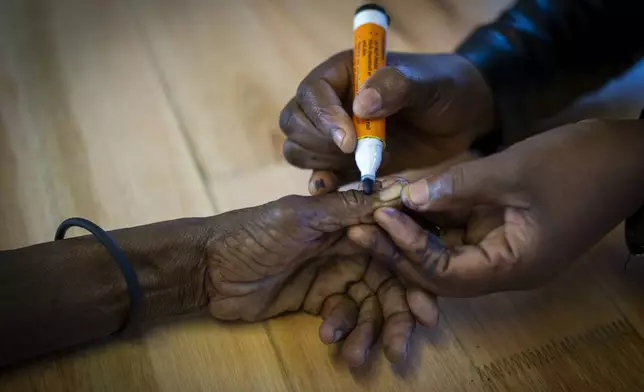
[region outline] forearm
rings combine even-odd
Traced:
[[[522,155],[529,158],[531,171],[541,174],[528,181],[530,187],[526,192],[537,195],[545,193],[549,196],[534,201],[535,216],[545,221],[560,222],[557,227],[544,234],[542,247],[553,252],[552,257],[574,258],[597,242],[621,222],[633,214],[644,203],[644,188],[641,183],[644,172],[644,156],[640,153],[644,142],[644,120],[621,120],[617,121],[591,121],[559,128],[516,145],[506,151],[519,159]],[[559,249],[566,249],[571,253],[562,253]],[[574,200],[574,203],[565,203],[564,200]]]
[[[498,124],[503,128],[505,143],[513,143],[529,136],[531,123],[540,118],[556,113],[582,95],[598,88],[631,67],[641,56],[644,48],[644,36],[635,33],[644,10],[644,2],[620,0],[605,1],[585,0],[554,0],[548,1],[520,0],[493,22],[476,30],[457,50],[475,64],[483,74],[493,92],[498,115]]]
[[[87,236],[36,245],[0,253],[0,366],[48,352],[73,346],[107,336],[117,330],[125,320],[130,305],[127,289],[122,273],[103,246],[91,236]],[[207,304],[203,281],[205,274],[205,243],[209,230],[203,219],[184,219],[113,231],[109,233],[125,253],[141,284],[144,296],[143,307],[143,318],[148,319],[193,311]]]

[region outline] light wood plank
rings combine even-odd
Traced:
[[[118,2],[65,1],[3,1],[0,19],[2,54],[0,65],[2,127],[1,131],[2,177],[2,248],[8,248],[51,239],[56,226],[63,218],[73,215],[85,216],[108,228],[120,227],[186,216],[213,215],[214,210],[185,141],[127,7]],[[142,340],[94,347],[52,360],[44,360],[3,375],[0,380],[0,390],[95,390],[99,391],[178,390],[182,382],[194,386],[193,390],[214,390],[282,390],[286,388],[270,343],[261,324],[238,329],[223,325],[207,318],[188,321],[176,326],[157,326]],[[199,369],[201,377],[188,383],[189,369]],[[215,382],[207,368],[218,369]],[[244,366],[252,356],[255,366]]]
[[[644,356],[632,354],[644,348],[644,340],[631,323],[634,301],[630,296],[631,314],[622,311],[606,294],[605,288],[611,290],[623,286],[613,283],[623,279],[623,272],[613,267],[596,274],[595,265],[619,265],[623,255],[618,238],[614,232],[599,244],[564,275],[545,287],[532,291],[495,294],[474,299],[449,299],[441,302],[441,309],[453,331],[482,377],[486,388],[533,391],[549,388],[556,390],[636,390],[642,387]],[[601,363],[602,371],[595,371],[591,363]],[[614,298],[622,303],[624,298]]]
[[[431,330],[418,326],[411,343],[408,359],[400,365],[393,365],[386,360],[379,344],[372,348],[367,363],[359,369],[351,370],[339,356],[340,344],[327,346],[319,341],[317,334],[321,319],[312,316],[300,315],[269,321],[270,335],[274,340],[294,390],[299,391],[431,391],[481,391],[480,379],[468,357],[447,325],[443,323]]]
[[[332,54],[350,47],[352,32],[352,15],[359,2],[351,1],[318,3],[292,0],[252,1],[187,1],[180,4],[170,0],[159,1],[135,0],[135,8],[167,89],[191,143],[214,200],[245,200],[250,206],[266,201],[260,196],[254,201],[246,189],[236,189],[236,176],[260,177],[255,172],[262,172],[266,179],[282,186],[281,196],[294,189],[298,194],[307,192],[306,184],[291,186],[304,177],[297,169],[281,166],[274,170],[274,179],[265,166],[283,164],[281,146],[283,138],[278,126],[278,114],[287,101],[292,97],[298,84],[311,69]],[[416,0],[402,4],[386,4],[394,17],[389,39],[390,50],[445,51],[452,49],[467,33],[475,18],[472,13],[466,19],[458,17],[463,8],[472,7],[469,2],[456,2],[456,9],[446,3],[448,11],[432,2]],[[478,6],[478,21],[489,19],[506,1],[497,1],[488,6]],[[287,184],[281,181],[289,169],[293,177]],[[447,18],[450,9],[454,14]]]
[[[282,137],[277,124],[278,114],[306,73],[326,57],[350,46],[352,13],[359,1],[304,2],[296,0],[217,1],[127,0],[111,2],[11,0],[0,4],[0,223],[0,248],[16,247],[50,239],[56,224],[68,215],[83,215],[111,228],[185,216],[198,216],[262,203],[289,193],[306,194],[307,172],[288,167],[281,155]],[[335,348],[322,345],[316,337],[320,319],[303,315],[285,317],[262,324],[240,326],[217,323],[204,315],[153,325],[144,340],[111,343],[13,370],[0,378],[0,390],[148,390],[297,391],[360,390],[565,390],[571,386],[590,390],[638,390],[644,353],[641,273],[638,264],[625,275],[619,268],[624,252],[621,236],[614,234],[565,277],[544,289],[525,293],[508,293],[470,300],[441,300],[442,322],[434,331],[419,329],[408,365],[392,369],[381,354],[375,354],[367,368],[352,372],[336,357]],[[438,52],[452,49],[473,25],[488,20],[510,0],[411,1],[403,2],[384,1],[393,18],[389,49]],[[610,100],[635,94],[638,84],[620,83],[627,91],[608,89]],[[624,98],[631,113],[636,105]],[[538,353],[552,355],[542,362]],[[575,342],[567,352],[565,342]]]
[[[169,2],[155,2],[156,7],[151,12],[149,2],[138,1],[137,9],[151,46],[186,126],[214,199],[222,210],[258,204],[287,193],[305,193],[305,174],[282,165],[279,150],[280,138],[276,116],[304,75],[327,56],[345,48],[351,33],[350,16],[357,3],[333,2],[320,5],[298,1],[241,1],[234,6],[225,2],[188,2],[185,8]],[[576,275],[543,290],[528,293],[499,295],[475,300],[442,301],[451,350],[443,374],[461,376],[430,379],[414,374],[404,381],[392,382],[396,375],[386,370],[382,356],[376,361],[379,371],[362,378],[353,376],[329,358],[325,348],[314,338],[318,322],[308,316],[269,321],[270,330],[295,389],[305,390],[382,388],[394,390],[402,385],[432,388],[438,390],[457,388],[472,368],[466,364],[471,359],[477,369],[530,348],[539,347],[558,337],[581,334],[588,329],[621,319],[621,315],[601,290],[594,290],[592,277],[579,282]],[[491,19],[508,1],[481,2],[467,1],[451,2],[418,0],[403,3],[383,2],[393,17],[389,49],[437,52],[451,50],[473,26]],[[427,353],[424,346],[420,361],[421,367],[435,368],[440,359]],[[538,374],[532,385],[551,385],[552,379],[542,380]]]
[[[595,256],[589,266],[593,275],[621,313],[627,318],[640,335],[644,336],[644,284],[644,261],[640,258],[632,258],[627,264],[628,252],[625,245],[623,224],[616,229],[612,232],[608,240],[596,247],[594,251]]]

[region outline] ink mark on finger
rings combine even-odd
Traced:
[[[386,215],[390,216],[394,216],[396,215],[398,211],[392,208],[386,208],[383,211]]]
[[[325,188],[325,184],[324,179],[319,179],[315,181],[314,184],[316,190],[324,189]]]
[[[445,246],[442,242],[439,237],[433,234],[429,233],[428,234],[428,240],[427,247],[433,251],[439,251],[444,250]]]
[[[438,267],[442,263],[441,269],[444,270],[444,266],[449,262],[449,251],[440,240],[439,238],[430,233],[426,233],[427,240],[426,240],[424,248],[416,249],[415,254],[419,257],[419,261],[422,269],[430,276],[434,275],[437,271]]]

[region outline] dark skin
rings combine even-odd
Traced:
[[[640,186],[644,165],[641,147],[644,143],[644,122],[637,120],[587,121],[562,127],[523,141],[500,153],[481,159],[455,165],[438,174],[417,181],[403,188],[401,194],[406,207],[419,213],[458,212],[465,217],[461,229],[447,230],[443,241],[424,229],[405,214],[389,208],[378,209],[374,214],[377,225],[363,225],[349,229],[349,236],[372,253],[374,257],[417,286],[443,296],[467,297],[505,290],[529,289],[544,284],[555,277],[623,220],[635,212],[644,203],[644,187]]]
[[[494,118],[491,92],[477,69],[465,59],[455,54],[418,54],[393,52],[388,54],[388,66],[378,70],[364,83],[354,101],[352,94],[351,82],[352,68],[352,51],[344,51],[333,56],[313,69],[299,85],[295,96],[280,113],[280,126],[287,138],[284,144],[284,157],[294,166],[314,170],[309,183],[311,195],[332,191],[339,186],[359,179],[352,152],[356,145],[356,136],[351,118],[353,114],[361,118],[387,118],[387,146],[379,174],[384,175],[435,165],[466,151],[475,139],[493,128]]]
[[[322,342],[331,343],[346,338],[342,351],[350,365],[357,366],[364,362],[369,349],[382,332],[385,354],[393,361],[404,360],[408,342],[416,321],[414,314],[420,314],[418,320],[427,325],[435,324],[437,312],[434,298],[417,289],[404,289],[400,281],[378,264],[370,263],[369,254],[346,238],[346,228],[353,225],[373,223],[373,210],[388,203],[356,191],[314,197],[289,196],[261,206],[231,212],[208,218],[184,219],[119,230],[110,233],[126,254],[140,281],[144,292],[144,320],[199,311],[207,307],[214,317],[223,320],[257,321],[302,309],[325,319],[319,331]],[[108,336],[119,328],[127,313],[129,301],[122,275],[105,250],[91,237],[81,237],[0,252],[0,314],[4,315],[0,327],[0,366]]]

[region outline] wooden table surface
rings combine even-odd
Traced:
[[[326,57],[351,45],[351,15],[359,1],[245,0],[178,1],[168,0],[2,0],[0,8],[0,248],[5,249],[51,240],[57,224],[68,216],[84,216],[109,229],[189,216],[204,216],[261,203],[289,193],[306,194],[307,173],[290,167],[282,160],[278,113],[305,74]],[[351,372],[336,355],[336,347],[323,345],[317,338],[319,319],[301,314],[252,325],[224,325],[202,315],[153,325],[143,339],[95,346],[0,373],[0,391],[479,391],[483,390],[552,391],[644,391],[644,262],[622,267],[626,256],[621,233],[618,229],[562,278],[541,290],[493,295],[481,298],[441,300],[441,323],[434,329],[417,328],[410,360],[403,366],[391,367],[379,351],[365,368]],[[475,25],[493,17],[509,0],[384,1],[393,18],[389,49],[434,52],[451,50]],[[588,115],[609,107],[631,117],[643,103],[644,78],[636,71],[630,81],[617,83],[576,113]]]

